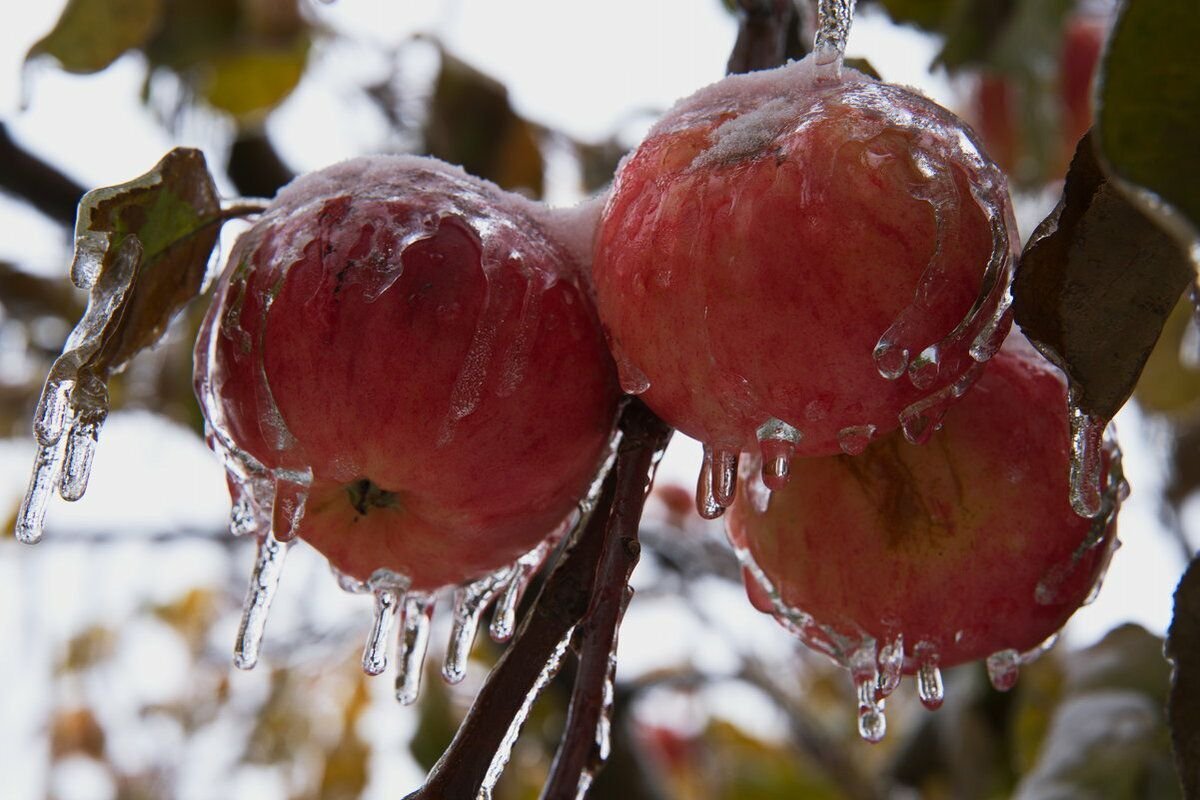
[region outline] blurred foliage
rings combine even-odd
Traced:
[[[1200,334],[1195,321],[1196,310],[1192,297],[1182,296],[1165,323],[1160,337],[1146,363],[1136,389],[1135,396],[1142,408],[1154,414],[1162,414],[1181,424],[1196,423],[1200,406]]]

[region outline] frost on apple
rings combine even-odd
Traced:
[[[197,341],[194,373],[210,445],[225,463],[232,497],[231,531],[260,541],[234,660],[245,669],[254,665],[270,603],[289,544],[300,537],[327,557],[344,589],[373,596],[375,613],[363,656],[363,671],[377,676],[387,670],[394,641],[398,641],[396,695],[405,704],[415,699],[438,590],[453,587],[452,630],[442,673],[450,683],[462,680],[472,642],[487,610],[494,609],[490,633],[500,642],[513,636],[517,603],[533,575],[572,524],[612,441],[619,389],[583,276],[596,207],[554,213],[440,162],[412,157],[372,157],[352,160],[293,181],[235,246]]]
[[[626,392],[637,394],[666,421],[705,444],[706,457],[698,483],[697,505],[703,516],[719,516],[730,503],[741,452],[759,454],[769,489],[785,486],[789,458],[858,452],[898,427],[911,442],[923,442],[937,429],[947,409],[967,392],[1010,329],[1010,282],[1019,243],[1005,178],[956,116],[906,88],[883,84],[816,54],[782,68],[726,78],[677,104],[622,165],[600,224],[594,268],[600,310]]]
[[[1128,490],[1121,471],[1121,453],[1111,432],[1101,441],[1102,496],[1098,515],[1081,517],[1069,502],[1067,467],[1071,449],[1064,378],[1015,334],[979,379],[981,387],[946,413],[944,429],[917,448],[898,431],[877,439],[857,455],[791,460],[788,486],[770,491],[757,455],[743,460],[739,500],[726,516],[727,530],[739,557],[751,602],[810,646],[848,669],[857,691],[859,733],[872,742],[885,735],[885,699],[899,687],[902,674],[913,674],[920,701],[931,710],[941,705],[945,693],[940,670],[969,661],[985,659],[992,684],[1001,691],[1013,688],[1021,668],[1048,648],[1073,611],[1095,598],[1112,554],[1118,546],[1115,517]]]

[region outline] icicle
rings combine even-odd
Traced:
[[[901,681],[905,655],[902,635],[898,635],[895,639],[886,643],[880,650],[878,656],[878,667],[879,671],[877,689],[878,696],[886,697],[893,693]]]
[[[452,628],[441,673],[446,681],[452,684],[460,683],[465,676],[466,663],[484,611],[502,590],[511,567],[506,567],[455,590]]]
[[[99,421],[73,424],[67,438],[64,461],[60,478],[60,496],[67,501],[77,501],[84,495],[90,474],[100,425]]]
[[[713,497],[717,503],[724,507],[732,505],[736,497],[737,475],[739,451],[722,448],[714,448],[711,462],[712,476],[711,480]]]
[[[886,731],[886,721],[883,702],[877,695],[879,678],[875,640],[868,637],[851,653],[848,662],[858,701],[857,717],[859,734],[864,740],[874,743],[881,741]]]
[[[89,290],[95,283],[102,269],[104,257],[109,247],[111,237],[108,233],[80,229],[77,224],[72,262],[70,268],[70,278],[73,284],[80,289]]]
[[[410,582],[408,578],[383,568],[373,573],[367,583],[375,598],[373,625],[364,649],[362,664],[363,672],[372,676],[381,674],[386,670],[388,661],[387,650],[390,643],[390,636]]]
[[[400,634],[398,664],[395,686],[396,699],[404,705],[411,705],[418,698],[423,665],[428,645],[430,626],[436,600],[435,595],[411,592],[404,599],[402,630]]]
[[[569,645],[574,632],[572,627],[556,647],[509,725],[505,735],[495,753],[486,773],[479,795],[480,800],[491,798],[495,787],[510,759],[513,748],[537,698],[558,672],[563,657]]]
[[[713,484],[714,466],[714,457],[712,448],[706,444],[703,449],[703,460],[699,475],[696,496],[697,510],[701,517],[709,520],[718,518],[724,513],[725,507],[718,502]]]
[[[362,581],[354,577],[343,572],[336,567],[330,564],[330,569],[341,590],[351,594],[366,594],[371,592],[371,588],[366,581]]]
[[[942,705],[944,698],[944,688],[936,654],[929,649],[918,646],[917,655],[920,660],[917,675],[918,695],[923,705],[930,710],[936,710]]]
[[[1077,514],[1084,517],[1095,517],[1101,509],[1102,440],[1105,426],[1103,420],[1084,412],[1080,406],[1081,394],[1073,385],[1068,393],[1071,439],[1070,496],[1071,505]]]
[[[74,384],[73,380],[55,380],[50,376],[44,386],[35,413],[33,428],[35,440],[43,447],[57,443],[65,428],[66,417],[69,407],[69,396]]]
[[[801,431],[785,422],[774,417],[761,424],[756,433],[762,458],[762,482],[772,491],[781,490],[787,483],[790,476],[790,461],[802,437]]]
[[[840,63],[844,53],[853,18],[855,4],[854,0],[818,0],[818,29],[816,33],[814,50],[818,64],[828,64],[837,63],[840,70]]]
[[[1020,654],[1014,649],[1009,648],[992,654],[986,660],[987,670],[990,682],[995,689],[1002,692],[1007,692],[1015,686],[1019,676]]]
[[[304,514],[307,499],[313,476],[311,467],[303,470],[276,470],[275,477],[272,511],[272,530],[278,540],[286,542],[294,539],[299,528],[299,524]]]
[[[846,427],[839,431],[837,437],[840,448],[845,455],[855,456],[864,452],[876,433],[877,429],[873,424]]]
[[[925,389],[931,386],[938,376],[940,368],[940,348],[938,343],[927,347],[919,353],[917,357],[911,361],[907,369],[910,381],[916,389]]]
[[[532,576],[539,568],[552,548],[556,545],[568,528],[571,521],[567,520],[557,530],[544,540],[535,548],[518,559],[510,569],[510,573],[505,580],[502,593],[496,603],[489,632],[494,641],[501,642],[508,641],[514,633],[517,607]]]
[[[272,600],[282,575],[282,569],[289,545],[278,541],[269,533],[259,540],[256,558],[243,607],[243,613],[236,640],[233,661],[234,665],[240,669],[248,670],[254,667],[258,659],[263,635]]]
[[[900,412],[899,416],[903,435],[911,444],[924,444],[941,425],[942,420],[952,401],[962,396],[974,383],[982,373],[983,365],[979,363],[972,363],[959,379],[931,395],[912,404]]]
[[[61,439],[54,444],[39,446],[36,456],[29,486],[18,510],[15,534],[17,540],[25,544],[36,544],[43,537],[46,510],[50,498],[58,481],[59,471],[66,445]]]

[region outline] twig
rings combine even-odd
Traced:
[[[615,502],[608,516],[606,534],[608,540],[599,569],[596,590],[586,616],[576,630],[580,648],[579,663],[564,734],[541,796],[544,800],[578,797],[581,780],[593,778],[606,759],[609,732],[599,730],[611,708],[611,685],[617,629],[632,591],[627,584],[640,556],[638,533],[641,514],[657,462],[672,430],[639,405],[630,409],[625,418],[625,433],[614,469],[617,484]],[[645,419],[630,419],[635,413]]]
[[[431,770],[424,785],[405,800],[444,800],[448,798],[474,799],[483,785],[487,771],[513,720],[561,641],[588,611],[598,578],[598,566],[607,547],[622,546],[617,537],[609,537],[608,518],[617,498],[618,476],[629,472],[631,462],[641,462],[642,448],[651,447],[646,432],[650,423],[666,428],[638,402],[633,400],[622,415],[623,436],[642,445],[625,444],[619,449],[615,466],[606,477],[595,509],[577,539],[570,543],[551,572],[531,610],[521,624],[513,642],[497,662],[448,748]],[[638,489],[639,497],[644,496],[646,472]],[[626,491],[631,481],[620,484]]]
[[[17,195],[51,219],[67,227],[74,226],[77,204],[85,192],[84,188],[56,168],[27,151],[11,137],[5,124],[0,122],[0,175],[0,189]]]

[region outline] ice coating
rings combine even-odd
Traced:
[[[1066,464],[1071,453],[1065,383],[1060,373],[1014,336],[979,378],[975,389],[942,417],[943,429],[922,446],[913,446],[898,431],[870,443],[862,453],[821,459],[793,459],[789,484],[762,501],[753,489],[758,458],[743,458],[740,498],[725,514],[729,535],[738,553],[752,602],[814,648],[850,669],[859,699],[860,732],[868,740],[880,733],[883,708],[866,695],[867,667],[873,665],[877,700],[894,692],[903,673],[916,675],[916,691],[925,706],[936,708],[944,697],[941,669],[984,658],[996,688],[1012,688],[1021,666],[1040,655],[1074,610],[1094,596],[1116,544],[1116,514],[1128,489],[1121,471],[1120,452],[1111,431],[1102,444],[1103,486],[1100,514],[1090,519],[1077,516],[1069,501]]]
[[[779,439],[759,434],[763,425],[787,425],[798,457],[854,451],[904,424],[918,441],[934,431],[944,410],[967,391],[980,363],[995,353],[1010,326],[1009,289],[1018,239],[1005,179],[960,120],[916,93],[810,57],[781,69],[731,76],[683,100],[662,118],[620,170],[602,220],[593,269],[601,313],[628,391],[635,392],[664,419],[713,450],[758,450],[766,467],[781,467]],[[782,486],[788,478],[772,473],[765,482]],[[698,494],[701,509],[713,504]]]

